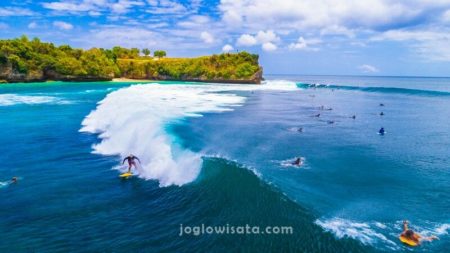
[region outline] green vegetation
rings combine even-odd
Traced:
[[[261,78],[261,68],[258,64],[258,55],[251,54],[244,52],[233,54],[229,53],[195,58],[165,58],[167,52],[160,50],[153,51],[154,57],[150,56],[150,50],[146,48],[141,51],[136,47],[130,49],[119,47],[115,47],[111,49],[95,48],[87,50],[75,49],[67,45],[56,46],[52,43],[45,43],[36,38],[29,40],[25,35],[20,38],[9,40],[0,40],[0,82],[42,81],[49,80],[110,80],[114,77],[122,77],[140,79],[173,80],[222,81],[239,81],[259,83]],[[140,56],[140,52],[146,56]]]
[[[117,64],[123,76],[128,78],[143,79],[162,79],[204,80],[214,80],[218,81],[223,80],[251,80],[260,69],[258,62],[258,56],[244,52],[236,54],[224,54],[200,57],[196,58],[175,58],[153,59],[146,60],[144,59],[118,59]]]
[[[156,57],[161,58],[166,56],[166,52],[162,50],[158,50],[154,52],[154,57]]]
[[[149,49],[145,48],[146,49],[142,49],[142,53],[146,56],[149,56],[151,52]]]

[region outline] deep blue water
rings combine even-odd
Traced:
[[[0,159],[5,162],[0,171],[0,230],[0,252],[87,252],[206,252],[408,252],[412,251],[397,240],[402,220],[408,219],[413,229],[426,235],[437,235],[441,240],[423,244],[413,250],[419,252],[444,252],[450,248],[450,116],[450,78],[297,76],[268,76],[265,86],[236,86],[183,83],[172,83],[138,85],[131,83],[56,83],[10,84],[0,86]],[[194,226],[246,225],[259,226],[291,226],[295,233],[288,235],[180,235],[180,224]],[[144,164],[141,176],[125,180],[118,179],[121,159],[129,151],[140,156]],[[302,157],[305,163],[299,167],[288,165],[296,157]],[[17,184],[7,184],[12,176],[20,177]],[[383,136],[376,134],[382,126],[388,132]]]

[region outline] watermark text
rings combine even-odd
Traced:
[[[180,223],[179,236],[183,236],[187,235],[191,236],[212,235],[212,234],[221,235],[234,235],[232,234],[241,235],[259,235],[263,234],[270,235],[289,235],[294,234],[293,227],[289,226],[267,226],[263,227],[257,226],[252,226],[248,224],[237,226],[227,224],[219,226],[210,226],[203,224],[196,226],[186,226]]]

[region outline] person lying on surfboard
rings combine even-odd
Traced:
[[[302,165],[302,161],[301,158],[296,158],[296,160],[292,162],[292,165],[297,166],[301,166]]]
[[[404,220],[406,221],[403,221],[403,231],[400,236],[410,241],[416,245],[420,244],[423,241],[432,241],[439,238],[435,236],[425,237],[424,237],[408,228],[408,221]]]
[[[137,157],[132,154],[131,154],[125,158],[124,159],[122,163],[123,165],[126,160],[128,163],[128,173],[132,172],[131,171],[132,166],[135,166],[133,167],[137,168],[136,165],[136,161],[135,163],[136,159],[140,164],[141,162],[138,157]]]

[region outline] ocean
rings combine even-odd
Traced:
[[[0,85],[0,160],[4,162],[0,172],[0,252],[412,252],[448,252],[450,245],[450,78],[335,76],[307,76],[267,75],[263,85],[242,85],[181,82],[119,83],[113,82],[75,83],[54,82]],[[403,220],[409,220],[412,229],[424,235],[437,235],[441,240],[426,242],[413,249],[398,241]],[[135,154],[142,162],[133,172],[137,175],[126,180],[118,177],[126,168],[121,160],[129,154]],[[302,161],[299,167],[291,163],[298,158]],[[18,177],[18,183],[10,183],[11,177]],[[384,135],[377,134],[380,128],[387,130]]]

